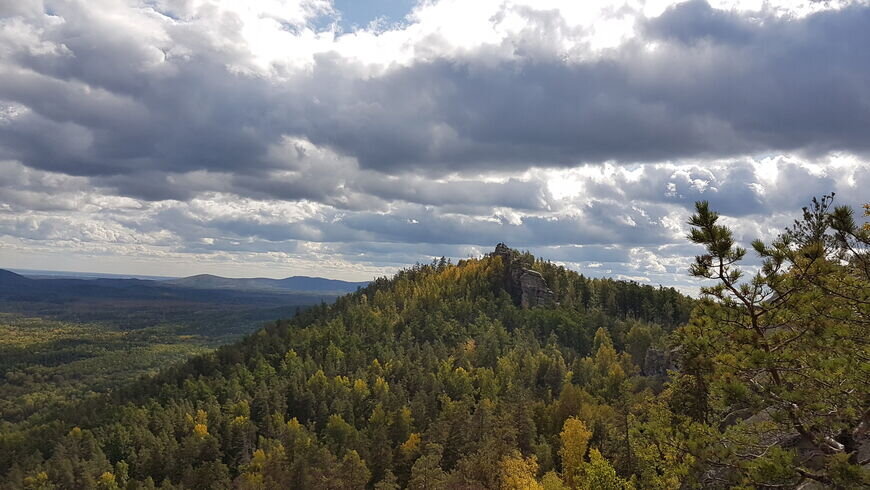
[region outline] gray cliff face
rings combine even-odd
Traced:
[[[519,254],[502,243],[496,246],[493,255],[501,257],[506,269],[506,286],[516,302],[524,309],[540,306],[550,306],[555,304],[555,294],[551,291],[542,275],[536,271],[524,267],[517,259]]]
[[[519,280],[521,294],[521,299],[520,303],[522,308],[529,308],[540,305],[547,306],[554,304],[555,300],[554,294],[548,287],[542,275],[535,271],[524,269],[523,268]]]
[[[650,347],[646,352],[642,370],[642,374],[646,376],[656,376],[664,378],[668,376],[667,371],[679,369],[679,349],[666,350]]]

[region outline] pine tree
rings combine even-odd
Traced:
[[[443,488],[447,480],[447,475],[440,466],[441,456],[443,450],[441,446],[436,444],[429,444],[426,448],[423,454],[414,464],[411,471],[411,476],[408,485],[408,490],[437,490]]]
[[[706,357],[714,361],[695,376],[702,375],[721,419],[713,423],[728,427],[706,455],[708,464],[725,468],[740,467],[745,485],[798,484],[807,479],[829,485],[851,485],[869,478],[857,456],[857,442],[866,436],[870,422],[870,393],[867,382],[870,377],[870,344],[866,335],[870,312],[870,275],[867,271],[869,237],[855,226],[849,208],[831,208],[832,196],[826,196],[804,209],[803,217],[769,245],[756,240],[752,246],[764,262],[758,272],[747,280],[738,265],[747,251],[735,244],[732,231],[718,223],[719,216],[704,202],[699,202],[691,219],[691,240],[705,247],[707,253],[697,257],[689,272],[698,277],[715,280],[717,284],[702,289],[708,300],[696,314],[684,337],[701,336],[705,339],[693,341],[693,356]],[[799,457],[795,451],[770,447],[782,444],[792,435],[819,457],[811,460]]]

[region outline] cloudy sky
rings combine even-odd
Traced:
[[[22,0],[0,3],[0,267],[174,275],[208,272],[231,276],[285,276],[299,274],[363,280],[433,256],[461,258],[489,252],[500,240],[590,274],[694,288],[684,271],[696,249],[686,243],[686,222],[695,200],[709,199],[744,240],[770,237],[791,221],[812,196],[836,191],[838,202],[856,206],[870,200],[870,10],[869,2],[761,1],[701,1],[395,0]]]

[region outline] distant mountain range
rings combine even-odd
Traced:
[[[95,272],[59,271],[36,269],[28,269],[14,268],[8,270],[28,278],[37,279],[97,279],[101,278],[108,279],[132,279],[155,280],[160,281],[178,278],[174,276],[161,276],[134,274],[123,274]]]
[[[150,288],[177,288],[218,290],[253,291],[280,293],[311,293],[339,295],[355,291],[359,288],[366,286],[369,282],[353,282],[316,277],[294,276],[281,279],[261,278],[229,278],[208,274],[203,274],[180,278],[135,278],[111,275],[101,276],[94,274],[87,274],[33,271],[29,273],[21,274],[0,268],[0,291],[16,285],[29,289],[35,288],[39,289],[76,286],[91,289],[95,287],[120,288],[127,289],[139,287]]]
[[[139,309],[152,309],[157,305],[186,308],[192,311],[202,308],[216,309],[227,308],[260,309],[308,305],[332,301],[337,297],[356,290],[367,283],[298,276],[284,279],[251,278],[247,279],[233,279],[210,275],[200,275],[177,279],[154,280],[130,278],[76,278],[38,275],[26,276],[0,268],[0,311],[63,316],[74,310],[78,313],[108,308],[126,308],[131,311]]]
[[[368,283],[341,281],[316,277],[289,277],[285,279],[268,279],[264,278],[236,279],[207,275],[161,280],[108,277],[73,278],[53,275],[23,275],[0,268],[0,311],[81,321],[111,320],[128,325],[150,325],[160,312],[166,312],[166,318],[207,319],[206,312],[218,313],[228,311],[245,312],[246,317],[263,320],[292,316],[294,307],[334,301],[337,297],[354,291]]]

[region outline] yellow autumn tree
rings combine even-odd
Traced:
[[[110,472],[105,472],[101,474],[97,482],[97,488],[107,490],[114,490],[120,488],[117,483],[116,478],[114,474]]]
[[[565,483],[568,487],[575,488],[580,484],[582,475],[582,467],[589,440],[592,436],[592,433],[581,420],[575,417],[570,417],[563,423],[563,429],[560,434],[561,446],[559,453],[562,461],[563,477]]]
[[[208,436],[208,429],[206,425],[204,424],[196,424],[193,429],[194,434],[201,438],[206,436],[207,434]]]
[[[55,487],[51,483],[47,473],[48,472],[42,471],[35,475],[26,477],[23,480],[24,488],[30,490],[37,490],[50,489]]]
[[[541,481],[542,487],[543,490],[568,490],[564,483],[555,471],[548,471],[543,477]]]
[[[407,440],[400,446],[399,451],[403,458],[410,461],[416,458],[420,453],[422,440],[419,433],[411,433]]]
[[[535,477],[538,470],[538,465],[535,457],[523,458],[518,452],[503,458],[500,463],[500,490],[543,490],[543,486],[537,481]]]

